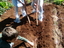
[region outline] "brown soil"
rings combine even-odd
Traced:
[[[34,14],[31,13],[32,9],[32,8],[29,4],[27,7],[28,16],[30,17],[31,23],[30,25],[28,22],[27,17],[22,17],[20,10],[20,7],[19,9],[19,13],[21,21],[22,22],[18,24],[13,22],[15,18],[14,13],[14,8],[10,8],[12,9],[6,11],[6,13],[5,13],[1,16],[2,20],[0,23],[0,33],[2,31],[4,27],[9,26],[11,26],[17,30],[18,30],[19,34],[20,35],[26,38],[31,41],[35,41],[36,39],[37,47],[38,48],[55,48],[54,38],[52,37],[53,35],[52,31],[53,33],[52,28],[53,30],[53,18],[51,17],[54,13],[52,11],[54,7],[57,9],[57,14],[59,18],[59,22],[58,20],[59,24],[59,29],[62,31],[63,35],[64,36],[64,8],[63,10],[64,7],[56,5],[51,4],[49,5],[44,5],[44,18],[42,22],[40,22],[39,20],[38,25],[37,27],[35,18],[36,17],[34,12]],[[13,47],[14,48],[33,48],[31,45],[25,42],[18,40],[13,42],[15,42],[15,43]],[[63,42],[62,45],[64,46]],[[63,41],[64,39],[64,38],[63,36]]]

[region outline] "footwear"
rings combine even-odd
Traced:
[[[32,13],[38,12],[39,14],[39,10],[36,11],[34,8],[32,11]]]
[[[20,23],[22,21],[18,20],[17,23]]]
[[[24,17],[27,15],[26,12],[27,11],[22,11],[23,18]]]
[[[18,18],[20,17],[17,13],[15,17]]]
[[[35,13],[37,11],[34,9],[33,8],[32,13]]]
[[[19,23],[21,22],[19,18],[16,18],[14,21],[14,22]]]
[[[38,20],[42,22],[43,20],[43,14],[42,13],[38,16]]]

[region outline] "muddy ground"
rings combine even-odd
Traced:
[[[22,17],[22,15],[20,11],[20,7],[19,9],[19,13],[21,21],[22,22],[18,24],[14,22],[13,22],[15,18],[14,12],[14,8],[10,8],[12,9],[6,11],[6,13],[5,13],[1,16],[0,29],[0,33],[2,31],[4,27],[9,26],[11,26],[16,29],[19,33],[19,35],[23,36],[24,37],[33,42],[36,41],[36,44],[37,48],[56,48],[56,44],[54,42],[54,37],[53,39],[54,34],[53,33],[54,25],[52,15],[54,15],[53,9],[56,8],[57,12],[57,17],[59,18],[57,22],[58,22],[58,26],[63,36],[62,35],[62,40],[64,40],[64,7],[62,6],[51,4],[47,4],[49,5],[44,5],[44,17],[42,22],[38,21],[38,27],[36,24],[35,16],[36,18],[35,13],[31,13],[32,9],[32,7],[30,5],[26,6],[27,8],[28,15],[31,21],[31,24],[28,23],[27,17]],[[18,40],[16,41],[12,41],[16,43],[14,44],[13,48],[32,48],[34,47],[29,44],[25,42]],[[64,46],[63,42],[61,42],[62,48]]]

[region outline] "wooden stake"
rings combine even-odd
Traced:
[[[36,25],[38,25],[38,20],[37,9],[36,10]]]
[[[37,4],[39,3],[36,3],[36,9],[35,7],[36,13],[36,25],[38,25],[38,17],[37,12],[38,14],[37,10],[38,12],[38,5]]]
[[[24,0],[25,5],[24,5],[26,13],[27,14],[26,3],[26,1]],[[28,15],[27,16],[27,18],[30,25],[30,19]]]

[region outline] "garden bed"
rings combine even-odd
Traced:
[[[56,48],[55,38],[54,35],[55,37],[53,30],[55,28],[53,18],[52,16],[56,14],[54,13],[57,13],[58,20],[57,23],[59,23],[55,25],[57,25],[59,30],[61,31],[59,32],[63,34],[59,35],[63,38],[61,39],[64,40],[64,7],[62,6],[51,4],[47,4],[49,5],[44,5],[44,18],[42,22],[39,21],[38,26],[36,24],[35,16],[36,18],[35,13],[33,14],[31,13],[32,9],[32,8],[29,4],[27,7],[27,11],[31,21],[31,24],[28,23],[27,17],[22,17],[20,10],[20,7],[19,9],[19,13],[21,21],[21,23],[17,24],[18,23],[14,23],[15,16],[14,13],[14,8],[9,9],[11,10],[6,11],[6,13],[5,13],[0,17],[2,17],[2,21],[0,23],[0,33],[2,31],[4,27],[9,26],[11,26],[17,30],[18,30],[19,34],[20,35],[26,38],[31,41],[35,42],[36,40],[36,47],[39,48]],[[19,41],[15,41],[14,40],[12,41],[16,43],[14,44],[13,48],[32,48],[34,47],[29,44],[25,42],[18,40]],[[62,48],[64,46],[63,41],[59,41],[63,43],[60,43]],[[59,47],[60,48],[60,45],[58,45]]]

